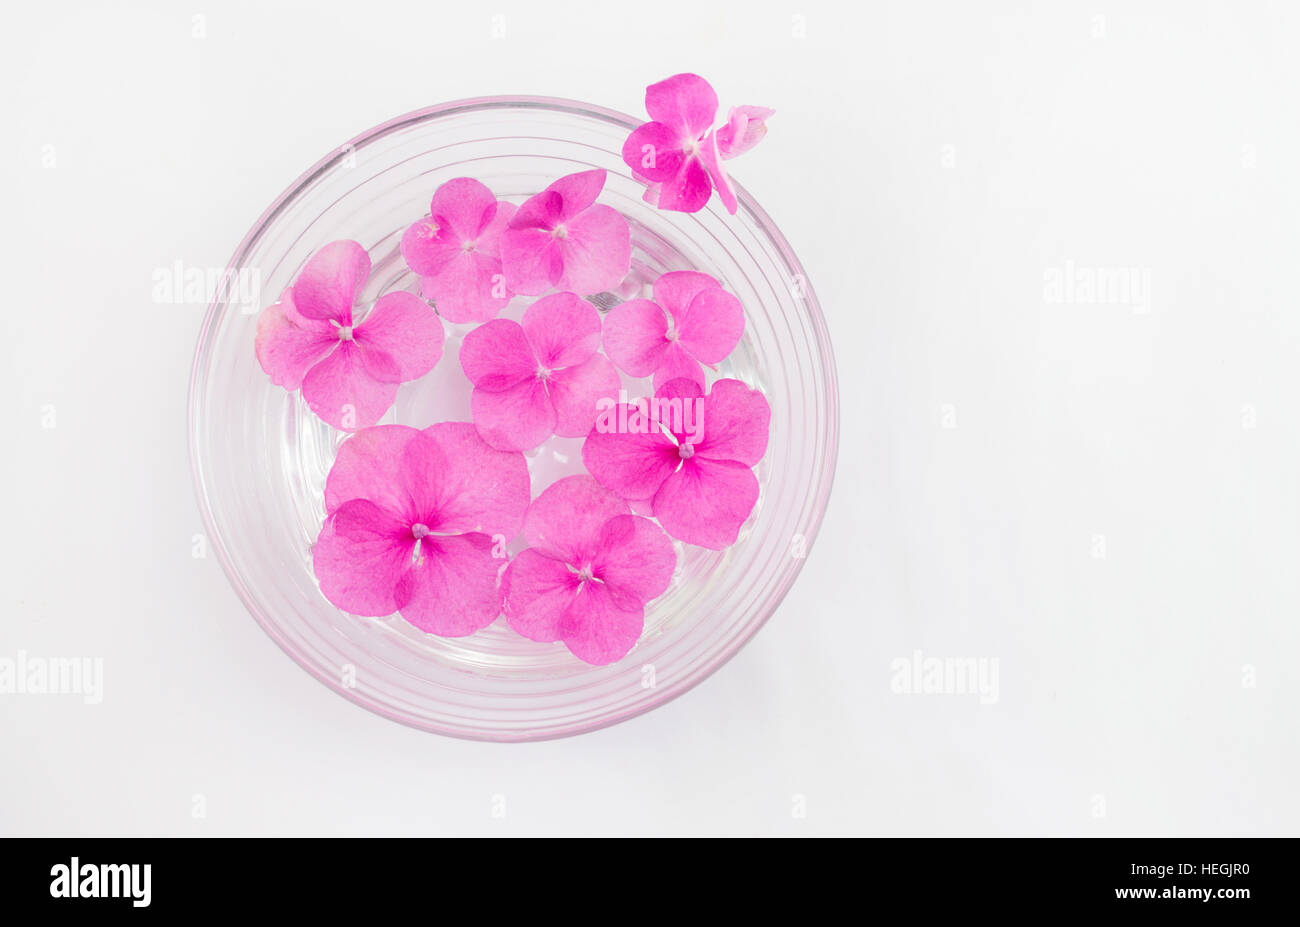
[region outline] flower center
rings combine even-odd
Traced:
[[[338,335],[341,341],[353,341],[353,326],[341,326],[338,330]]]
[[[543,365],[539,364],[535,374],[537,378],[544,381],[549,379],[553,371],[549,368]]]
[[[430,533],[430,529],[423,523],[416,523],[411,528],[411,533],[414,539],[418,540],[423,538]]]
[[[683,150],[687,157],[698,157],[700,153],[700,143],[698,139],[692,139],[683,146]]]
[[[467,241],[462,244],[462,251],[466,253],[473,253],[476,249],[476,241]]]
[[[558,224],[552,232],[552,233],[555,238],[563,240],[568,238],[568,231],[564,224]]]
[[[679,340],[679,334],[675,329],[671,328],[665,334],[666,341],[673,342]]]
[[[591,566],[589,564],[584,566],[578,571],[578,575],[582,581],[590,581],[594,578]]]
[[[681,443],[678,448],[678,452],[679,458],[684,460],[693,457],[695,452],[692,443]]]

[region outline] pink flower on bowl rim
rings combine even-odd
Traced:
[[[520,206],[510,219],[501,237],[501,257],[507,285],[513,292],[525,295],[540,295],[554,289],[570,291],[584,297],[617,288],[629,271],[631,256],[630,228],[625,218],[612,207],[595,202],[606,182],[606,171],[598,169],[563,176]]]
[[[483,322],[494,317],[512,298],[502,270],[500,236],[517,209],[513,204],[498,200],[484,184],[471,178],[455,178],[438,187],[432,198],[429,217],[411,225],[404,234],[401,243],[401,252],[408,266],[422,278],[422,293],[434,301],[438,313],[454,323]]]
[[[500,614],[499,574],[505,563],[505,543],[518,532],[531,495],[529,475],[523,455],[488,448],[469,423],[447,422],[422,430],[400,425],[383,425],[361,431],[343,443],[327,479],[325,498],[327,517],[313,551],[313,566],[323,594],[336,607],[359,616],[382,617],[397,613],[421,631],[458,638],[490,625]]]
[[[635,377],[653,376],[655,389],[672,379],[687,378],[703,387],[706,383],[703,365],[713,366],[728,357],[743,335],[745,322],[743,309],[738,298],[723,289],[718,281],[709,275],[692,271],[677,271],[661,275],[653,285],[654,300],[642,299],[629,300],[613,308],[605,317],[603,340],[605,352],[618,368]]]
[[[474,387],[471,398],[472,418],[485,442],[502,450],[527,450],[537,446],[553,434],[576,438],[588,434],[598,413],[597,401],[617,394],[621,383],[616,369],[608,358],[598,353],[601,336],[601,318],[595,307],[570,291],[547,296],[527,307],[520,322],[498,318],[467,333],[459,353],[462,369]]]
[[[634,515],[626,502],[598,485],[590,476],[563,477],[539,495],[528,508],[523,528],[529,547],[514,557],[502,577],[502,609],[512,629],[531,640],[546,642],[562,641],[573,654],[589,664],[603,665],[617,661],[629,652],[643,632],[645,604],[667,590],[676,566],[676,551],[663,530],[648,519]]]
[[[765,107],[742,105],[730,109],[728,116],[728,123],[716,131],[719,153],[724,160],[739,156],[757,145],[767,133],[766,120],[775,114],[775,110]]]
[[[760,486],[752,469],[766,453],[771,409],[762,393],[735,379],[717,379],[707,397],[696,382],[677,378],[656,391],[653,404],[646,401],[614,407],[603,413],[584,443],[581,456],[589,472],[604,487],[630,501],[648,503],[648,508],[670,536],[699,547],[720,550],[734,543],[758,499]],[[667,413],[674,399],[680,403],[674,416]]]
[[[767,108],[748,106],[732,108],[727,124],[715,132],[712,127],[718,111],[718,97],[709,83],[697,74],[682,73],[648,86],[644,103],[651,120],[632,131],[622,147],[622,158],[637,178],[648,184],[644,200],[665,210],[696,212],[705,206],[715,188],[729,214],[736,213],[739,201],[721,161],[738,155],[757,144],[766,132],[765,120],[775,112]]]
[[[371,265],[368,253],[355,241],[343,240],[325,245],[309,259],[292,286],[259,316],[255,347],[259,363],[274,383],[292,391],[299,388],[313,413],[335,428],[349,432],[374,424],[393,404],[400,384],[426,375],[442,356],[444,333],[440,322],[431,308],[415,295],[401,291],[383,294],[359,322],[354,319],[355,303],[369,276]]]

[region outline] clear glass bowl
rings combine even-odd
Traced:
[[[791,248],[762,209],[738,186],[739,212],[729,217],[715,199],[698,214],[662,212],[647,205],[619,154],[625,136],[641,121],[610,110],[559,99],[502,97],[461,101],[414,112],[368,131],[312,167],[266,211],[235,252],[227,276],[259,283],[260,296],[228,286],[209,308],[196,350],[189,395],[190,450],[198,498],[212,548],[249,611],[277,644],[305,670],[352,701],[390,719],[442,734],[495,741],[520,741],[571,735],[625,720],[681,695],[726,662],[768,619],[793,583],[820,524],[830,491],[837,452],[837,389],[831,346],[815,296]],[[418,281],[402,262],[398,246],[405,227],[424,216],[435,187],[456,176],[475,176],[501,197],[519,202],[564,174],[598,167],[610,172],[601,201],[617,207],[632,224],[633,269],[621,292],[592,298],[602,310],[639,292],[662,271],[697,268],[718,278],[745,306],[747,327],[742,341],[717,374],[737,377],[765,391],[773,410],[768,454],[756,470],[763,492],[737,543],[721,553],[679,544],[679,568],[670,589],[647,609],[644,636],[625,660],[597,668],[576,660],[562,644],[538,644],[514,634],[502,620],[468,638],[448,639],[425,635],[399,618],[359,618],[343,613],[322,597],[312,572],[310,550],[323,521],[323,485],[342,435],[316,419],[299,396],[272,385],[254,356],[257,309],[274,301],[315,249],[334,239],[353,238],[369,249],[374,269],[365,299],[399,288],[418,292]],[[385,421],[423,427],[442,420],[469,421],[469,390],[456,356],[469,325],[446,324],[444,357],[432,373],[403,387]],[[528,457],[535,495],[560,476],[582,471],[579,439],[554,438]],[[649,382],[624,378],[630,396],[649,395]],[[518,298],[502,315],[517,318],[529,300]]]

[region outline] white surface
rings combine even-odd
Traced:
[[[10,11],[0,41],[5,289],[0,654],[104,658],[104,699],[94,706],[72,696],[0,695],[0,834],[664,834],[1294,834],[1300,533],[1296,250],[1300,237],[1300,142],[1295,119],[1300,13],[1288,3],[1024,4],[666,3],[652,20],[604,4],[488,3],[132,4],[133,13],[90,3],[32,4]],[[742,654],[694,692],[634,722],[578,739],[515,747],[458,742],[406,729],[357,709],[299,671],[247,616],[214,559],[191,556],[199,524],[185,448],[186,379],[203,306],[154,303],[153,271],[172,266],[221,267],[260,212],[304,169],[347,138],[396,114],[449,99],[513,91],[575,97],[638,113],[644,84],[684,69],[706,74],[725,102],[774,105],[771,135],[733,169],[781,226],[806,265],[837,343],[843,411],[839,476],[824,531],[786,605]],[[998,658],[1000,697],[892,694],[892,659],[924,655]],[[1150,276],[1150,304],[1054,300],[1045,284],[1070,261],[1076,269],[1133,268]]]

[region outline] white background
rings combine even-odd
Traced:
[[[1296,793],[1300,506],[1298,472],[1300,137],[1296,130],[1300,12],[1286,3],[711,3],[423,2],[200,3],[29,3],[8,11],[0,45],[4,371],[0,655],[102,656],[105,699],[93,707],[72,696],[0,695],[0,834],[1295,834],[1300,817]],[[724,102],[775,106],[769,138],[732,167],[800,253],[827,314],[841,374],[842,436],[837,482],[823,533],[785,606],[736,659],[688,696],[627,724],[572,740],[517,746],[464,743],[402,728],[354,707],[296,669],[245,613],[214,558],[192,557],[192,537],[202,530],[190,483],[185,434],[186,381],[204,306],[155,303],[152,274],[173,264],[220,268],[261,211],[305,168],[350,137],[398,113],[457,98],[498,93],[565,95],[640,114],[644,85],[685,69],[707,75]],[[1000,697],[893,694],[891,660],[923,655],[997,658]],[[1055,299],[1047,282],[1066,269],[1131,268],[1151,281],[1150,299]]]

